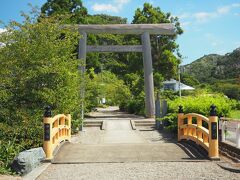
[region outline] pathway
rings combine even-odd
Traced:
[[[132,130],[129,120],[141,120],[144,118],[119,112],[113,108],[105,110],[101,109],[97,112],[91,114],[93,117],[87,120],[102,119],[106,121],[106,128],[104,131],[97,128],[85,128],[85,131],[80,133],[72,138],[72,143],[64,143],[53,162],[56,164],[51,164],[41,175],[38,179],[102,179],[186,179],[190,179],[198,177],[198,179],[240,179],[240,174],[231,173],[222,169],[214,162],[206,160],[199,160],[192,154],[178,144],[172,134],[160,133],[151,129],[142,127],[141,130]]]

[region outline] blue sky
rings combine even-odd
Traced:
[[[142,7],[144,2],[149,2],[155,6],[159,6],[164,12],[171,12],[171,14],[180,18],[180,21],[184,30],[184,34],[179,37],[177,41],[180,46],[180,51],[184,58],[182,64],[187,64],[205,55],[213,53],[224,54],[232,51],[240,46],[240,0],[185,0],[124,0],[82,0],[85,7],[86,6],[90,14],[97,14],[102,13],[124,17],[128,19],[130,23],[137,7]],[[30,8],[26,5],[30,2],[33,5],[41,6],[47,0],[0,0],[0,20],[7,23],[11,20],[21,21],[20,11],[28,12]]]

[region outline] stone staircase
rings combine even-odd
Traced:
[[[105,124],[103,120],[88,120],[83,122],[83,127],[98,127],[102,130],[106,129],[105,128]]]
[[[139,128],[140,127],[149,127],[154,128],[155,126],[155,120],[149,119],[151,120],[145,119],[147,120],[133,120],[129,121],[131,122],[132,129],[135,130]]]

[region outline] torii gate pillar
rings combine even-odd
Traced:
[[[84,119],[84,106],[85,90],[85,79],[84,77],[85,73],[86,57],[87,41],[87,33],[83,31],[84,32],[80,32],[81,36],[82,34],[82,38],[80,38],[79,43],[78,55],[78,59],[81,59],[81,64],[80,62],[79,68],[81,79],[80,89],[81,105],[81,110],[80,115],[81,113],[81,119]]]
[[[159,34],[168,35],[175,35],[175,28],[173,24],[165,23],[163,24],[118,24],[96,25],[70,25],[70,27],[75,28],[82,34],[82,38],[79,43],[79,54],[78,58],[82,60],[83,64],[81,64],[80,71],[84,78],[85,67],[84,67],[86,60],[86,53],[91,52],[142,52],[143,54],[144,75],[145,95],[145,103],[146,117],[151,118],[155,118],[155,112],[154,89],[153,76],[152,59],[150,38],[150,34],[159,35]],[[142,45],[137,45],[113,46],[87,46],[87,33],[98,34],[106,33],[113,34],[134,34],[141,35],[142,39]],[[84,97],[84,81],[82,84],[81,96],[83,100]],[[82,108],[83,110],[83,102],[82,100]],[[82,110],[82,118],[84,113]]]
[[[152,63],[151,44],[150,40],[150,36],[148,32],[144,32],[142,35],[142,41],[143,57],[144,75],[144,79],[145,97],[145,102],[146,116],[149,118],[154,118],[155,114],[155,108],[154,91],[153,72]]]

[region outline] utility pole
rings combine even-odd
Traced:
[[[181,67],[180,64],[178,68],[178,72],[179,86],[179,96],[181,100],[181,74],[180,76],[181,72]]]
[[[179,63],[178,70],[178,74],[179,88],[179,96],[181,100],[181,68],[184,74],[184,66],[181,66]],[[181,57],[181,63],[182,61],[182,60],[187,58],[187,56],[183,57]]]
[[[87,37],[87,33],[85,32],[80,32],[81,36],[82,34],[82,38],[80,38],[79,42],[78,59],[80,59],[80,61],[79,70],[81,78],[80,89],[80,96],[81,100],[80,101],[81,105],[80,109],[80,117],[82,121],[81,128],[82,132],[83,131],[83,127],[84,113],[84,107],[85,89],[85,79],[84,75],[85,73],[86,59]]]
[[[156,37],[157,50],[158,53],[159,50],[159,40],[161,37],[162,36],[158,35]]]

